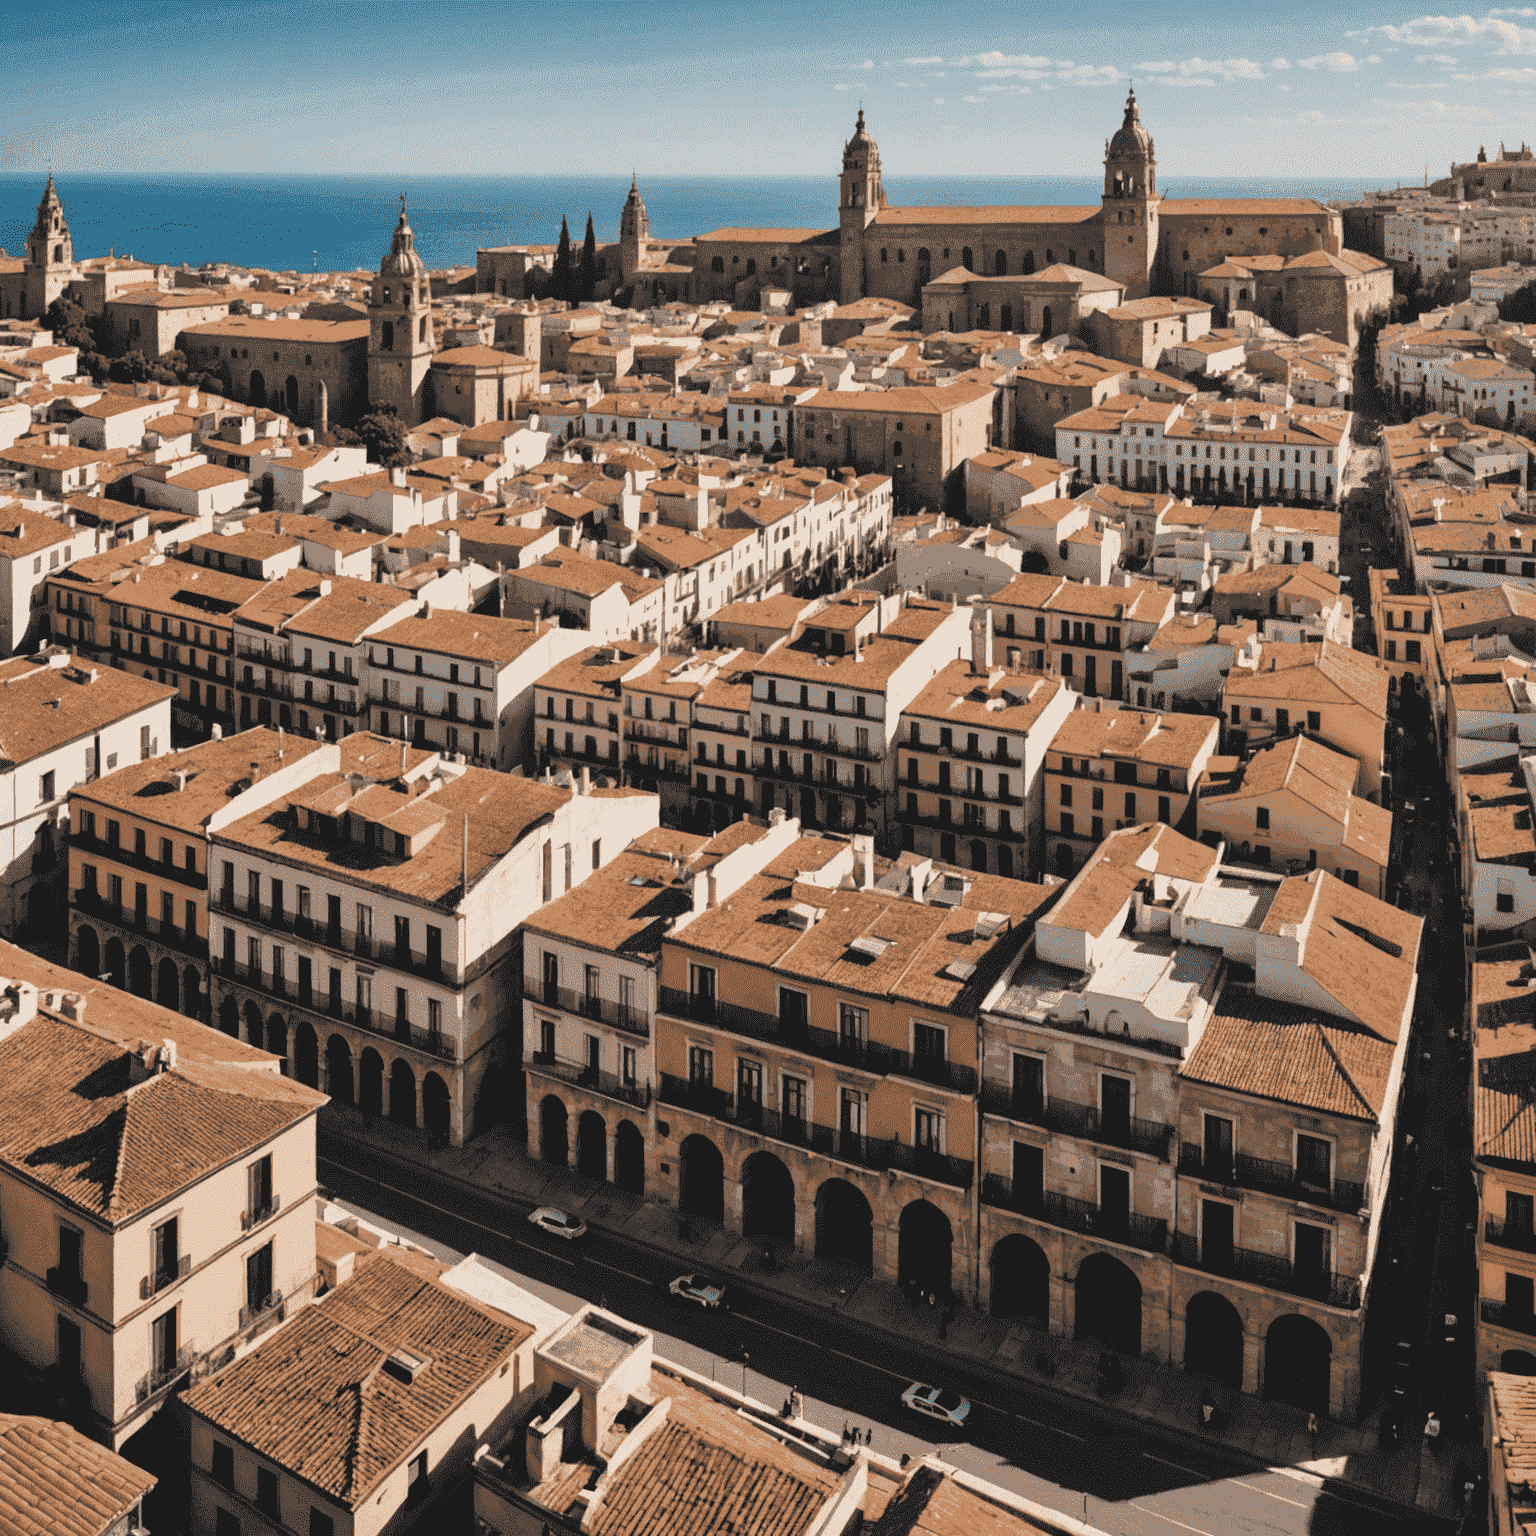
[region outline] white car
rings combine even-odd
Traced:
[[[530,1213],[528,1220],[543,1231],[566,1240],[573,1240],[584,1236],[587,1231],[586,1223],[578,1217],[572,1216],[554,1207],[541,1207]]]
[[[964,1427],[972,1408],[970,1402],[951,1390],[914,1382],[902,1394],[901,1401],[908,1409],[925,1417],[956,1427]]]
[[[668,1287],[671,1296],[677,1300],[697,1305],[707,1310],[724,1308],[725,1287],[707,1276],[700,1274],[687,1274],[674,1279]]]

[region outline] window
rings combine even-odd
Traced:
[[[913,1052],[915,1059],[941,1062],[946,1059],[946,1040],[945,1031],[942,1027],[924,1023],[914,1023],[913,1028]]]
[[[428,1493],[427,1452],[423,1450],[410,1460],[408,1467],[407,1502],[416,1502],[424,1498]]]
[[[334,1522],[333,1517],[312,1507],[309,1511],[309,1536],[334,1536]]]
[[[50,770],[40,776],[39,800],[43,802],[51,801],[55,796],[55,772]]]
[[[271,1212],[273,1200],[272,1173],[272,1159],[270,1153],[248,1166],[248,1211],[252,1226]]]
[[[1268,808],[1260,806],[1256,810],[1256,827],[1260,830],[1270,830],[1270,813]]]
[[[1307,729],[1313,732],[1317,732],[1321,730],[1320,712],[1316,711],[1308,711],[1307,716]]]
[[[228,1510],[222,1507],[215,1507],[215,1536],[240,1536],[241,1525],[238,1517]]]
[[[279,1516],[278,1490],[278,1477],[274,1470],[264,1467],[258,1467],[256,1481],[256,1503],[259,1510],[275,1519]]]
[[[179,1265],[178,1219],[173,1217],[154,1229],[152,1233],[152,1288],[156,1288],[176,1277]]]
[[[839,1009],[839,1031],[840,1043],[844,1049],[860,1051],[868,1041],[868,1013],[866,1009],[843,1003]]]
[[[934,1153],[942,1154],[944,1150],[944,1118],[941,1112],[922,1107],[914,1107],[913,1133],[914,1145]]]
[[[214,1480],[227,1488],[232,1488],[234,1481],[233,1458],[233,1446],[216,1441],[212,1445],[211,1473]]]
[[[689,1051],[689,1081],[694,1084],[713,1085],[713,1051],[707,1047],[692,1046]]]
[[[1209,1114],[1204,1115],[1204,1136],[1202,1173],[1211,1179],[1224,1180],[1230,1177],[1233,1163],[1234,1124],[1230,1118]]]
[[[1298,1183],[1305,1189],[1327,1192],[1331,1190],[1331,1167],[1332,1143],[1326,1139],[1298,1133],[1296,1148],[1296,1166]]]
[[[273,1290],[273,1245],[270,1241],[246,1257],[246,1306],[248,1311],[253,1313],[264,1309]]]

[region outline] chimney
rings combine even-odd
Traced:
[[[406,741],[402,739],[400,743],[400,774],[404,776],[407,766],[407,754],[408,750]]]
[[[405,471],[403,467],[395,467],[390,470],[390,485],[396,488],[404,488],[406,483]]]
[[[322,579],[318,585],[318,593],[320,597],[326,597],[332,594],[332,583],[327,579]]]
[[[253,785],[259,781],[261,776],[259,762],[255,760],[251,760],[249,764],[249,773],[250,783]]]
[[[178,770],[172,775],[175,783],[176,792],[181,793],[185,788],[188,776],[185,770]]]
[[[971,629],[972,647],[972,675],[989,675],[992,669],[993,651],[993,621],[990,607],[975,614],[972,619]]]
[[[583,765],[580,775],[579,785],[577,791],[579,795],[585,796],[590,794],[591,786],[591,777],[589,767]]]

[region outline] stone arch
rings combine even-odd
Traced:
[[[1527,1376],[1536,1376],[1536,1355],[1524,1350],[1507,1350],[1501,1356],[1499,1370],[1506,1373]]]
[[[869,1200],[857,1186],[842,1178],[829,1178],[818,1187],[815,1202],[815,1254],[818,1259],[833,1259],[853,1264],[867,1271],[873,1268],[873,1212]]]
[[[621,1119],[615,1130],[613,1161],[613,1182],[620,1188],[635,1194],[643,1194],[645,1182],[645,1145],[643,1133],[629,1119]]]
[[[361,1053],[359,1061],[359,1107],[366,1116],[374,1117],[383,1114],[383,1087],[384,1071],[382,1058],[378,1052],[371,1047],[365,1047]]]
[[[200,1018],[204,1013],[202,977],[198,967],[189,965],[184,969],[182,977],[182,993],[181,1010],[187,1017]]]
[[[961,258],[961,265],[968,271],[974,270],[972,248],[967,246],[962,249]]]
[[[1075,1283],[1075,1338],[1097,1338],[1119,1353],[1139,1356],[1141,1349],[1141,1313],[1142,1287],[1136,1275],[1123,1263],[1109,1254],[1095,1253],[1085,1258],[1079,1268]]]
[[[227,996],[220,1002],[218,1026],[223,1033],[234,1038],[239,1038],[239,1012],[238,1005],[233,997]]]
[[[1004,843],[1000,843],[997,850],[998,874],[1005,878],[1013,878],[1013,853],[1011,847]]]
[[[1050,1266],[1048,1256],[1040,1245],[1023,1234],[1009,1234],[994,1246],[991,1257],[991,1312],[996,1317],[1022,1317],[1048,1323],[1050,1310]]]
[[[748,1157],[742,1167],[743,1231],[745,1236],[793,1244],[795,1237],[795,1189],[792,1175],[781,1159],[769,1151],[758,1151]]]
[[[949,1218],[937,1207],[920,1198],[904,1207],[899,1218],[898,1281],[926,1291],[937,1292],[942,1299],[951,1295],[953,1235]]]
[[[543,1161],[561,1166],[567,1166],[569,1157],[568,1132],[568,1116],[565,1105],[556,1095],[549,1094],[541,1101],[539,1119],[540,1143],[540,1155]]]
[[[351,1105],[354,1100],[351,1051],[345,1038],[336,1033],[328,1038],[326,1047],[328,1092],[333,1102]]]
[[[130,952],[128,958],[128,989],[135,995],[147,1000],[151,998],[151,962],[146,947],[137,944]]]
[[[404,1058],[397,1058],[392,1065],[390,1077],[390,1119],[399,1124],[414,1127],[417,1122],[416,1087],[415,1075],[409,1063]]]
[[[724,1214],[724,1172],[722,1154],[708,1137],[696,1133],[684,1138],[680,1150],[680,1209],[686,1214],[699,1216],[715,1222],[722,1222]]]
[[[757,267],[755,259],[749,258],[746,263],[745,270],[745,275],[749,277],[756,274]]]
[[[109,939],[105,947],[103,968],[107,978],[114,987],[125,988],[126,976],[126,959],[124,947],[121,941],[115,936]]]
[[[1023,274],[1027,276],[1033,274],[1036,266],[1034,253],[1032,249],[1025,253],[1023,260],[1022,269]]]
[[[272,1054],[281,1058],[286,1062],[288,1051],[288,1027],[281,1015],[274,1013],[268,1018],[266,1034],[266,1049]]]
[[[1186,1306],[1184,1368],[1187,1374],[1208,1376],[1234,1390],[1241,1390],[1244,1370],[1244,1327],[1242,1315],[1231,1301],[1218,1293],[1209,1290],[1196,1293]]]
[[[299,386],[296,376],[290,374],[285,381],[283,393],[286,411],[290,418],[296,417],[299,406]]]
[[[1057,875],[1070,876],[1073,868],[1073,856],[1070,846],[1064,842],[1057,844],[1055,859]]]
[[[1045,305],[1042,311],[1042,319],[1040,335],[1042,340],[1051,338],[1053,331],[1053,320],[1051,306]]]
[[[423,1079],[421,1093],[423,1126],[435,1141],[446,1142],[451,1130],[451,1095],[448,1087],[440,1075],[435,1072],[428,1072]]]
[[[971,839],[970,844],[970,851],[971,867],[978,872],[986,873],[988,862],[987,843],[982,839]]]
[[[1004,332],[1013,332],[1013,310],[1012,303],[1005,303],[1000,304],[999,327]]]
[[[999,249],[994,252],[994,275],[1002,276],[1007,274],[1007,256],[1005,250]]]
[[[576,1161],[577,1172],[594,1179],[606,1180],[608,1175],[607,1128],[605,1118],[593,1109],[581,1112],[577,1124]]]
[[[267,397],[266,387],[264,376],[260,370],[253,370],[249,377],[248,400],[252,405],[262,408],[266,407]]]
[[[260,1048],[264,1045],[264,1027],[259,1007],[253,1000],[247,1000],[244,1011],[247,1043]]]
[[[1292,1313],[1276,1318],[1267,1331],[1265,1345],[1263,1394],[1268,1399],[1286,1402],[1326,1416],[1330,1403],[1332,1342],[1326,1330],[1311,1319]]]
[[[723,274],[725,270],[723,257],[717,256],[711,260],[711,272],[718,274]]]
[[[294,1047],[295,1076],[300,1083],[313,1088],[319,1088],[319,1052],[318,1039],[313,1027],[306,1022],[302,1022],[295,1028]]]
[[[101,971],[101,955],[99,938],[94,928],[88,925],[83,925],[77,930],[76,941],[75,970],[93,979],[99,979]]]

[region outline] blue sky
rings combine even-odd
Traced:
[[[1536,132],[1536,6],[1434,16],[1409,5],[1118,0],[1091,6],[898,0],[875,4],[788,0],[766,7],[719,0],[560,0],[427,6],[376,0],[174,6],[137,0],[78,0],[70,5],[4,0],[5,51],[12,62],[0,107],[0,169],[507,173],[836,174],[839,150],[862,100],[888,175],[1094,175],[1132,78],[1167,182],[1204,175],[1357,176],[1373,180],[1443,175],[1450,161]]]

